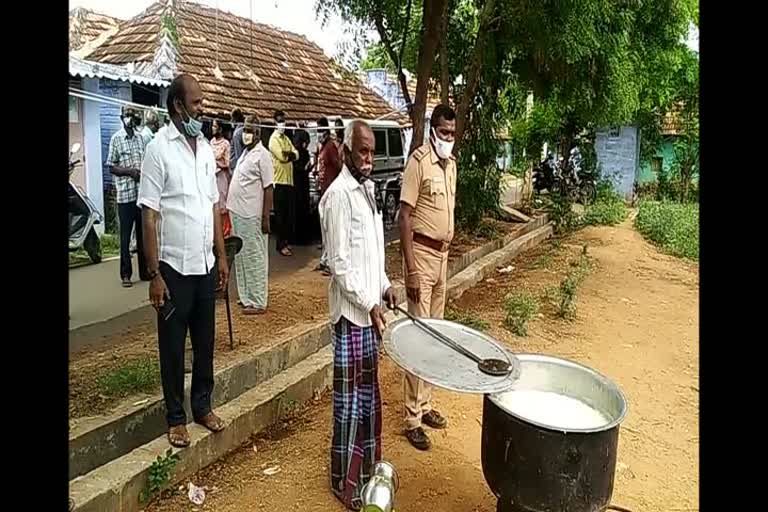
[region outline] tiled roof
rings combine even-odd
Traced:
[[[204,92],[204,108],[207,114],[226,114],[237,106],[247,113],[255,113],[265,119],[271,118],[273,112],[278,109],[285,111],[290,121],[315,121],[320,115],[372,119],[391,113],[392,109],[383,99],[365,87],[354,74],[343,69],[326,56],[319,47],[302,36],[250,21],[242,17],[190,2],[177,0],[155,3],[140,15],[121,24],[120,30],[88,55],[89,60],[118,64],[133,62],[144,75],[157,60],[157,52],[163,48],[163,40],[178,38],[175,72],[189,73],[197,79]],[[403,124],[409,122],[405,116],[389,116]]]
[[[116,18],[101,14],[93,11],[79,7],[70,11],[69,18],[69,47],[70,51],[80,50],[84,45],[97,39],[106,33],[109,34],[116,32],[119,26],[120,20]]]

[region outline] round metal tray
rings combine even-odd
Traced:
[[[460,324],[440,319],[419,318],[431,327],[481,358],[496,358],[510,363],[511,373],[501,377],[488,375],[480,371],[477,363],[446,345],[407,318],[402,318],[392,323],[384,334],[383,343],[386,353],[402,368],[429,383],[439,387],[458,392],[486,394],[503,392],[510,388],[519,376],[519,360],[489,336]]]

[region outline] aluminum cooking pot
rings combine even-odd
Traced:
[[[509,391],[484,397],[482,429],[481,454],[483,472],[490,488],[499,499],[497,512],[601,512],[609,505],[613,490],[619,429],[627,410],[626,400],[618,387],[608,379],[594,370],[571,361],[537,354],[518,354],[521,368],[520,377]],[[553,393],[578,400],[599,412],[605,419],[604,424],[590,428],[567,428],[562,425],[548,424],[525,417],[508,408],[515,390],[532,390]]]

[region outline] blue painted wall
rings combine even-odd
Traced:
[[[113,183],[112,176],[106,163],[109,155],[109,143],[112,135],[122,127],[120,118],[121,106],[102,103],[100,105],[100,119],[103,172],[103,182],[105,188],[111,188]],[[117,81],[105,79],[99,79],[99,94],[126,101],[132,101],[131,84],[124,81]]]
[[[627,200],[631,200],[634,192],[634,187],[639,170],[639,131],[637,126],[631,125],[611,128],[607,127],[598,130],[596,134],[595,149],[601,175],[611,180],[616,191]]]

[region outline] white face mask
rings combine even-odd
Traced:
[[[443,159],[447,159],[451,156],[454,145],[454,142],[448,142],[443,140],[438,137],[436,132],[433,127],[431,130],[433,136],[432,139],[435,149],[439,158]]]
[[[249,146],[252,144],[254,137],[253,133],[247,132],[243,132],[242,135],[242,139],[243,143],[245,146]]]
[[[285,130],[285,123],[277,123],[277,129],[278,133],[283,134]]]

